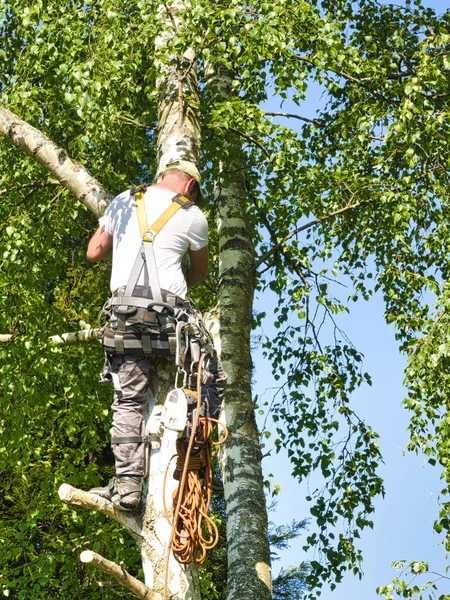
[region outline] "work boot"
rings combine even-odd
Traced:
[[[117,489],[117,482],[115,476],[108,481],[107,486],[90,488],[89,493],[97,495],[110,501],[115,504],[119,502],[119,497]]]
[[[119,507],[128,511],[134,511],[138,509],[141,501],[142,491],[142,477],[134,475],[122,475],[117,477],[116,482],[119,498]]]

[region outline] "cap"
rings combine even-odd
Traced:
[[[167,171],[173,169],[181,170],[182,171],[189,175],[194,179],[200,184],[201,178],[199,171],[195,164],[193,162],[185,160],[175,160],[161,165],[156,174],[155,181]]]

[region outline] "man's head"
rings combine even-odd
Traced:
[[[196,166],[190,162],[181,160],[176,162],[170,163],[161,169],[156,176],[157,182],[180,194],[185,195],[197,202],[200,197],[200,174]]]

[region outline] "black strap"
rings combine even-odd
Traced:
[[[160,442],[160,437],[156,434],[150,434],[147,436],[122,436],[118,437],[114,436],[111,439],[111,444],[117,445],[132,443],[143,443],[147,444],[158,443]]]
[[[188,209],[195,204],[195,202],[191,200],[186,201],[187,197],[182,194],[178,194],[174,197],[173,197],[172,201],[177,203],[178,204],[184,209]]]
[[[112,437],[111,440],[111,444],[119,444],[137,443],[141,443],[147,441],[141,436],[130,436],[124,437],[120,436],[122,437]]]

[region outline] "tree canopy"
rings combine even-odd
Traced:
[[[274,315],[254,314],[254,328],[273,318],[277,332],[263,343],[282,391],[270,408],[276,425],[275,445],[288,447],[294,477],[301,481],[316,470],[324,481],[309,497],[313,522],[304,551],[319,550],[305,577],[309,597],[316,598],[325,582],[335,586],[347,569],[360,574],[362,560],[357,541],[361,530],[372,525],[373,499],[384,490],[377,468],[381,459],[376,432],[360,419],[351,402],[352,391],[371,378],[362,367],[362,357],[339,326],[339,313],[351,311],[352,302],[380,290],[385,300],[387,322],[395,326],[397,339],[408,360],[406,405],[412,412],[410,450],[425,452],[431,463],[441,462],[446,487],[436,529],[448,536],[449,434],[448,220],[449,62],[449,10],[440,16],[417,1],[398,6],[372,0],[346,1],[191,0],[170,51],[196,50],[199,76],[205,209],[210,217],[213,270],[207,283],[193,295],[201,309],[213,308],[217,298],[217,194],[214,186],[221,161],[233,160],[231,138],[239,140],[246,188],[246,216],[257,258],[256,283],[259,293],[270,290],[277,298]],[[79,551],[87,538],[98,552],[107,544],[117,561],[130,553],[130,543],[116,527],[61,506],[54,494],[58,484],[67,479],[85,489],[96,483],[108,470],[109,396],[96,382],[102,359],[100,348],[91,345],[57,346],[49,342],[50,335],[94,325],[107,293],[108,265],[87,266],[83,248],[96,219],[32,157],[20,152],[6,137],[0,138],[0,261],[0,329],[15,341],[0,346],[0,441],[2,574],[0,584],[20,598],[105,597],[103,589],[76,567],[66,542]],[[43,1],[3,0],[0,5],[0,106],[12,110],[47,135],[92,172],[112,195],[154,176],[157,111],[154,41],[160,30],[157,0]],[[313,118],[301,114],[301,107],[312,86],[320,86],[324,100]],[[232,85],[228,97],[218,97],[210,81],[226,72]],[[263,107],[269,97],[279,101],[280,111],[270,112]],[[339,292],[340,279],[352,284],[348,295]],[[107,598],[124,597],[108,583]],[[191,67],[180,59],[180,74]],[[170,60],[161,49],[160,61]]]

